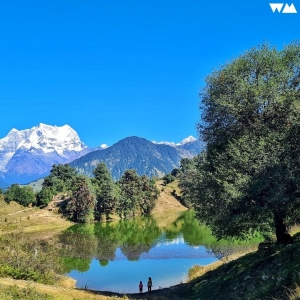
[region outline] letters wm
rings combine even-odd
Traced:
[[[290,5],[287,4],[289,3],[283,4],[285,3],[269,3],[270,6],[274,14],[277,10],[280,13],[297,13],[297,11],[293,3]],[[284,7],[282,11],[282,9],[283,5]]]

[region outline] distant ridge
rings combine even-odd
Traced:
[[[69,164],[73,167],[81,174],[92,176],[93,170],[99,162],[105,162],[115,181],[121,177],[125,170],[130,169],[135,169],[139,175],[146,175],[150,177],[156,176],[160,177],[178,167],[182,158],[191,158],[200,152],[202,148],[202,144],[197,141],[192,141],[179,146],[172,146],[164,144],[159,144],[151,142],[143,138],[132,136],[121,140],[108,148],[103,150],[91,152],[72,162]]]

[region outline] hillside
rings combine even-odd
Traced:
[[[156,204],[151,214],[157,222],[159,226],[163,227],[167,224],[171,223],[171,222],[176,220],[177,215],[173,213],[179,213],[188,209],[182,205],[172,194],[172,192],[175,188],[179,194],[178,187],[178,182],[174,181],[166,186],[164,185],[162,180],[158,180],[156,185],[160,192],[160,197],[156,200]],[[175,219],[173,220],[169,218]]]
[[[175,168],[179,167],[180,162],[182,158],[192,158],[195,154],[185,149],[164,144],[155,144],[143,138],[135,137],[128,137],[105,149],[91,152],[82,157],[71,162],[70,166],[75,168],[80,174],[84,174],[91,177],[93,170],[99,162],[104,162],[111,173],[114,180],[116,180],[120,178],[127,169],[135,169],[139,175],[145,175],[149,177],[157,176],[161,178],[164,174],[169,173]],[[198,147],[196,144],[198,142],[192,142]],[[191,145],[186,147],[192,147]]]
[[[25,232],[42,231],[49,231],[60,230],[67,227],[71,226],[71,222],[70,222],[65,219],[60,215],[46,209],[42,209],[35,207],[24,207],[13,201],[12,200],[9,204],[5,202],[2,195],[0,195],[0,233],[4,230],[10,230],[18,227],[24,229]]]

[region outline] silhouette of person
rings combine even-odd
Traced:
[[[142,281],[140,281],[139,286],[139,292],[142,293],[143,291],[143,286]]]
[[[148,293],[151,293],[152,289],[152,280],[150,276],[147,283],[148,291]]]

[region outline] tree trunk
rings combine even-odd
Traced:
[[[279,244],[289,244],[293,243],[293,239],[289,233],[288,233],[284,218],[282,213],[278,212],[274,212],[274,220],[276,232],[276,237],[278,245]]]

